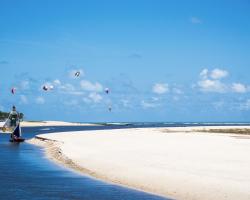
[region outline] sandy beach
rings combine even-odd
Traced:
[[[164,128],[128,129],[57,133],[38,135],[36,139],[31,139],[31,143],[44,146],[49,157],[50,158],[66,166],[104,180],[124,185],[149,192],[176,199],[198,200],[199,199],[211,200],[238,199],[244,200],[250,199],[250,156],[250,137],[249,133],[250,127],[219,127],[198,127]]]
[[[56,121],[23,121],[22,123],[21,121],[21,126],[24,127],[29,127],[46,126],[97,126],[100,124],[84,123],[76,123],[72,122]]]
[[[87,123],[78,123],[72,122],[56,121],[23,121],[21,122],[20,123],[21,127],[42,127],[59,126],[102,126],[101,124]],[[4,126],[5,122],[0,122],[0,133],[7,133],[7,134],[10,132],[3,132],[1,128]]]

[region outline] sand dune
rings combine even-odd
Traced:
[[[197,132],[211,129],[211,127],[193,127],[191,128],[160,128],[109,130],[97,131],[58,133],[39,135],[38,138],[31,141],[32,143],[42,145],[46,147],[49,156],[66,165],[73,168],[99,178],[161,195],[175,199],[210,200],[243,199],[250,200],[250,136],[246,135],[224,134]],[[232,127],[220,127],[220,129],[232,129]],[[250,127],[243,127],[247,129]]]

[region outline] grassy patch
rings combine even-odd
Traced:
[[[241,134],[250,135],[250,129],[246,128],[234,128],[230,129],[231,128],[227,129],[208,129],[196,130],[200,132],[216,133],[221,133],[236,134]]]

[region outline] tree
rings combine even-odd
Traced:
[[[0,111],[0,120],[6,120],[4,119],[8,118],[9,113],[4,112]]]
[[[8,118],[9,114],[10,113],[0,111],[0,120],[6,120]],[[20,120],[23,121],[24,117],[24,115],[25,114],[21,113],[19,115]]]

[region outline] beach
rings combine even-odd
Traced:
[[[51,127],[88,127],[86,126],[91,127],[103,126],[102,124],[86,123],[71,122],[59,121],[21,121],[20,123],[21,127],[25,128],[26,127],[46,127],[44,128]],[[9,133],[9,131],[3,131],[2,128],[4,126],[5,122],[0,122],[0,133]]]
[[[115,183],[156,194],[175,199],[203,199],[207,200],[222,199],[250,199],[250,159],[249,155],[250,151],[250,137],[249,133],[250,127],[217,126],[215,127],[191,127],[169,128],[149,128],[85,131],[37,135],[35,139],[29,140],[33,144],[40,145],[44,147],[49,158],[57,162],[73,169],[106,181]]]
[[[21,124],[22,127],[36,127],[43,126],[41,127],[46,126],[99,126],[97,125],[101,126],[99,124],[89,123],[79,123],[73,122],[57,121],[22,121]]]

